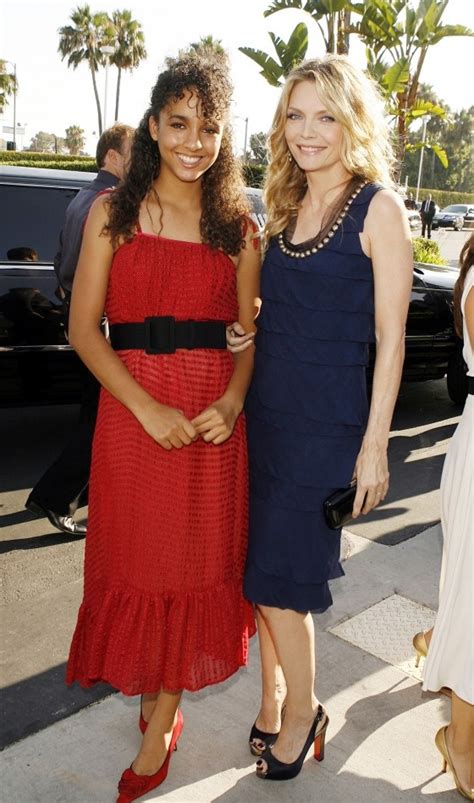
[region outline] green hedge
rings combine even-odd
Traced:
[[[19,159],[13,164],[16,166],[34,168],[46,168],[53,169],[86,172],[97,172],[97,167],[94,160],[86,161],[70,161],[66,162],[58,161],[53,163],[46,160],[28,161]]]
[[[84,156],[65,154],[59,154],[47,152],[15,151],[0,151],[0,162],[5,163],[10,162],[15,163],[19,160],[34,162],[38,160],[52,162],[59,160],[64,161],[91,161],[91,156]]]
[[[59,169],[90,172],[97,172],[96,160],[91,157],[85,156],[77,156],[62,154],[21,151],[22,152],[6,151],[0,151],[0,164],[8,164],[13,166]]]
[[[447,265],[448,261],[442,257],[438,243],[433,240],[429,240],[421,237],[413,238],[413,249],[414,261],[424,263],[439,265]]]
[[[474,204],[474,194],[434,189],[424,189],[419,191],[419,201],[421,201],[429,195],[430,193],[434,201],[441,209],[451,204],[457,204],[461,203],[468,204]],[[416,195],[416,188],[408,187],[408,192],[413,192],[414,198]]]

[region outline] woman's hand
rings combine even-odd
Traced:
[[[227,440],[232,434],[237,419],[242,409],[242,404],[237,402],[229,397],[224,395],[193,419],[191,423],[195,428],[197,433],[202,437],[205,442],[217,445],[221,444]]]
[[[162,447],[167,450],[171,450],[173,448],[180,449],[184,446],[191,444],[197,437],[197,431],[191,422],[186,418],[181,410],[154,402],[153,404],[149,405],[144,413],[140,414],[139,420],[144,429],[150,437]]]
[[[246,333],[240,322],[234,322],[233,324],[227,327],[226,332],[227,348],[232,353],[238,353],[244,351],[254,342],[255,332],[251,331]]]
[[[389,476],[387,456],[387,449],[380,446],[375,442],[368,443],[364,441],[361,449],[357,458],[354,475],[357,481],[357,490],[352,513],[353,518],[357,518],[361,513],[366,514],[380,503],[386,496],[389,485]]]

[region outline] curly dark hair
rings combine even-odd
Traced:
[[[124,182],[109,196],[109,222],[105,228],[115,247],[120,241],[132,239],[136,230],[140,204],[150,191],[160,169],[160,154],[156,143],[149,133],[149,117],[158,119],[160,111],[172,101],[182,99],[187,90],[195,91],[200,101],[205,118],[224,120],[224,129],[218,158],[202,177],[202,211],[200,225],[202,241],[230,255],[238,254],[242,246],[245,215],[249,214],[249,206],[243,190],[244,182],[240,164],[233,153],[231,132],[227,117],[233,89],[228,74],[225,61],[210,54],[204,56],[187,52],[166,61],[167,69],[160,74],[152,91],[150,105],[138,127],[133,141],[130,166]]]

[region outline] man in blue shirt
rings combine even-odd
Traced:
[[[69,534],[82,535],[86,534],[86,527],[74,520],[73,516],[87,489],[89,478],[92,444],[98,405],[100,385],[86,367],[82,365],[83,377],[82,398],[79,420],[66,447],[33,488],[26,502],[26,508],[38,516],[46,516],[54,527]],[[88,186],[81,189],[68,206],[60,239],[60,248],[55,258],[54,265],[65,306],[67,319],[73,280],[79,257],[84,227],[90,208],[97,195],[115,187],[124,176],[129,163],[133,129],[127,125],[116,124],[101,135],[97,146],[96,159],[99,170],[97,176]]]

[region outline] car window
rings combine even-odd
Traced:
[[[2,211],[2,224],[0,228],[0,260],[7,260],[7,252],[12,249],[32,249],[36,251],[38,260],[51,262],[58,250],[59,234],[63,224],[66,208],[77,192],[77,189],[37,186],[0,184],[0,207]]]
[[[442,210],[443,212],[447,212],[465,214],[467,211],[467,207],[464,205],[449,205]]]

